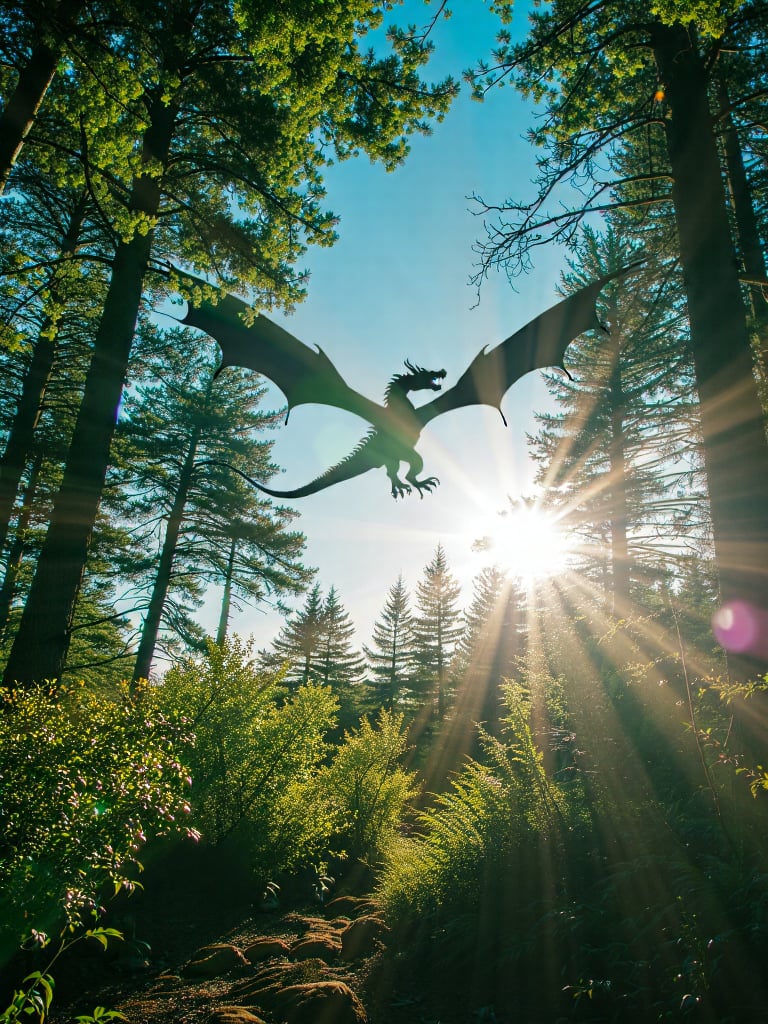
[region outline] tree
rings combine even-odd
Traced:
[[[115,63],[138,88],[118,120],[126,162],[94,161],[92,150],[80,152],[90,181],[119,238],[85,389],[61,486],[5,676],[12,683],[62,675],[74,609],[109,462],[111,444],[142,297],[150,269],[172,259],[215,274],[225,284],[253,290],[260,305],[289,304],[302,296],[301,280],[292,268],[308,243],[330,244],[334,239],[332,215],[322,210],[321,168],[334,155],[342,159],[363,150],[392,169],[405,158],[407,133],[428,130],[424,117],[442,116],[456,90],[452,80],[430,89],[417,75],[430,51],[413,33],[390,32],[391,53],[383,58],[359,51],[358,38],[382,19],[381,11],[367,0],[345,0],[330,22],[327,8],[308,2],[277,14],[270,5],[238,7],[236,15],[207,0],[158,3],[146,0],[126,27],[109,39]],[[83,137],[87,140],[91,126],[84,115]],[[74,72],[68,87],[78,88]]]
[[[123,514],[133,525],[133,534],[144,538],[146,570],[153,574],[133,588],[149,592],[133,679],[147,678],[161,630],[173,621],[184,624],[184,603],[199,604],[204,583],[219,583],[228,570],[229,586],[256,600],[286,592],[299,593],[310,575],[297,560],[303,548],[304,536],[287,528],[296,515],[260,497],[242,481],[239,472],[265,480],[277,469],[270,460],[271,443],[264,440],[264,432],[274,424],[280,414],[259,409],[265,389],[253,387],[252,375],[243,370],[229,371],[215,378],[215,354],[200,348],[188,331],[172,331],[144,367],[145,381],[126,397],[120,431],[122,471],[114,475],[127,495]]]
[[[345,608],[339,599],[336,589],[332,585],[323,606],[320,630],[318,654],[315,665],[316,680],[324,686],[329,686],[339,699],[340,706],[339,725],[345,729],[359,718],[361,698],[364,690],[360,681],[364,666],[364,660],[353,646],[354,627]]]
[[[376,699],[380,706],[391,709],[410,686],[414,669],[413,632],[413,616],[411,612],[409,596],[403,577],[399,575],[397,580],[390,588],[379,619],[373,624],[372,647],[363,646],[376,686]]]
[[[425,566],[423,576],[417,585],[416,594],[417,609],[413,627],[415,660],[418,667],[416,679],[418,688],[428,696],[438,717],[442,718],[446,710],[450,660],[461,633],[460,614],[457,604],[460,594],[460,587],[448,568],[447,558],[442,544],[438,544],[432,560]]]
[[[495,565],[482,569],[473,582],[473,598],[463,617],[463,631],[455,652],[451,670],[456,689],[454,717],[463,724],[470,722],[483,723],[488,733],[499,735],[503,683],[513,672],[516,658],[522,655],[524,642],[521,617],[522,594],[506,574]]]
[[[552,239],[572,240],[585,214],[622,206],[638,209],[662,203],[674,217],[688,309],[715,548],[723,600],[738,596],[768,608],[768,585],[762,570],[768,549],[768,451],[731,234],[710,93],[719,55],[750,31],[752,45],[766,44],[763,5],[757,0],[726,9],[711,3],[699,5],[694,23],[689,8],[673,4],[654,9],[638,2],[579,5],[573,0],[559,0],[545,11],[534,12],[531,37],[516,46],[504,34],[496,68],[473,76],[478,95],[500,78],[511,76],[522,91],[547,104],[547,115],[530,137],[548,152],[539,162],[539,196],[530,204],[511,202],[500,208],[503,217],[482,247],[481,277],[492,265],[505,264],[513,275],[526,267],[532,247]],[[598,166],[615,170],[625,141],[648,141],[649,157],[658,142],[665,156],[661,165],[651,162],[627,175],[597,173]],[[566,181],[579,186],[584,201],[550,216],[547,205]],[[511,2],[496,5],[505,20],[511,16]]]
[[[703,513],[699,425],[689,344],[680,299],[680,283],[671,272],[664,279],[647,278],[645,286],[628,292],[623,286],[607,288],[599,301],[598,316],[609,332],[586,335],[569,347],[568,364],[572,380],[553,373],[546,381],[559,411],[537,415],[540,430],[529,442],[538,467],[537,481],[558,505],[563,528],[580,537],[575,556],[585,577],[606,594],[617,616],[627,616],[640,587],[674,572],[676,564],[691,546],[707,545],[707,520]],[[603,236],[586,229],[564,286],[574,291],[598,275],[632,260],[638,251],[612,223]]]
[[[288,619],[272,645],[272,650],[263,658],[264,664],[268,667],[287,663],[285,678],[292,682],[306,684],[316,679],[319,665],[324,614],[324,601],[320,586],[317,582],[308,594],[303,608]]]
[[[0,194],[4,191],[12,170],[50,86],[67,43],[77,30],[80,15],[86,5],[84,0],[61,0],[56,2],[31,5],[19,4],[4,4],[0,16],[3,36],[7,43],[3,48],[6,66],[14,67],[15,76],[0,114]]]

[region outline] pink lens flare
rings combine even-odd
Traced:
[[[734,600],[726,603],[714,614],[712,621],[713,630],[718,643],[727,650],[736,653],[762,654],[768,651],[768,612],[742,600]]]

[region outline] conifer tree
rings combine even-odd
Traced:
[[[341,602],[335,587],[331,586],[323,606],[319,658],[317,664],[318,679],[323,685],[344,686],[359,678],[363,667],[363,661],[358,652],[354,650],[352,640],[355,630],[348,613]]]
[[[454,649],[462,631],[460,610],[458,604],[461,588],[449,570],[446,554],[442,544],[438,544],[434,556],[424,569],[423,577],[416,586],[416,611],[413,627],[415,660],[417,667],[415,686],[428,701],[432,702],[434,711],[440,718],[445,714],[448,698],[449,668]]]
[[[390,588],[379,619],[373,624],[372,645],[363,647],[376,685],[375,698],[379,706],[390,708],[400,700],[411,686],[414,668],[413,616],[411,612],[409,596],[403,577],[399,575],[396,581]]]
[[[494,565],[483,569],[474,580],[472,601],[463,616],[463,631],[454,656],[451,672],[456,688],[456,717],[463,721],[483,722],[488,732],[498,733],[502,696],[502,684],[512,673],[516,658],[523,654],[524,640],[521,606],[524,596],[507,574]]]
[[[763,0],[725,5],[715,3],[650,5],[637,1],[588,5],[571,0],[556,0],[533,16],[530,36],[517,44],[505,30],[494,68],[482,67],[474,80],[478,96],[499,79],[512,78],[523,92],[546,104],[546,113],[530,136],[546,151],[538,162],[538,196],[530,203],[512,200],[495,208],[498,218],[482,247],[482,274],[501,264],[515,275],[528,266],[532,247],[556,240],[572,243],[583,217],[619,207],[642,212],[655,204],[664,209],[676,236],[690,323],[691,349],[701,410],[702,449],[707,478],[713,538],[723,600],[738,598],[768,609],[768,580],[763,568],[768,550],[768,444],[760,402],[725,188],[714,93],[723,55],[729,51],[763,53],[768,43],[768,27]],[[620,157],[625,144],[642,145],[649,156],[644,165],[623,173]],[[575,184],[579,202],[553,207],[565,182]],[[513,4],[504,0],[494,6],[504,20],[510,20]],[[752,81],[744,91],[747,97],[756,91]],[[764,96],[764,81],[756,89]]]
[[[332,585],[323,606],[319,651],[316,666],[316,682],[330,687],[339,700],[339,731],[350,728],[360,716],[367,690],[361,682],[364,665],[364,660],[352,644],[355,630],[348,613],[339,599],[336,589]]]
[[[274,594],[301,592],[309,574],[297,560],[303,546],[303,536],[286,528],[296,514],[276,507],[244,483],[237,471],[265,480],[277,469],[270,459],[272,443],[263,436],[279,415],[259,408],[264,392],[245,369],[229,370],[214,378],[217,357],[210,348],[201,350],[192,332],[176,330],[151,341],[159,347],[143,368],[144,379],[126,399],[119,437],[123,471],[114,475],[127,493],[123,513],[134,526],[134,536],[144,538],[143,623],[133,679],[147,678],[157,642],[189,630],[189,612],[201,602],[205,584],[218,584],[224,576],[233,534],[239,541],[230,575],[230,586],[257,601]]]
[[[387,36],[391,52],[383,57],[360,48],[359,38],[382,21],[381,7],[366,0],[347,0],[332,7],[308,2],[276,10],[270,5],[236,5],[233,11],[209,0],[149,0],[135,12],[127,8],[125,26],[105,39],[122,83],[115,117],[103,119],[103,104],[81,112],[80,157],[102,214],[118,239],[102,316],[62,482],[5,674],[9,686],[62,675],[73,617],[110,459],[110,450],[143,294],[150,282],[161,294],[165,286],[156,268],[179,262],[216,275],[223,284],[253,291],[260,305],[289,305],[303,296],[302,278],[293,268],[308,243],[329,244],[335,240],[333,215],[323,209],[322,167],[330,160],[364,152],[393,169],[406,157],[409,133],[429,130],[424,118],[441,117],[457,89],[451,80],[430,88],[418,77],[431,49],[412,32],[392,31]],[[75,97],[86,76],[73,67],[59,84]]]
[[[310,591],[302,609],[288,618],[272,645],[272,649],[263,656],[265,667],[277,668],[282,664],[288,665],[286,679],[295,684],[305,684],[318,679],[324,617],[324,600],[320,586],[317,582]]]
[[[548,387],[558,406],[557,412],[538,414],[539,431],[529,442],[538,467],[537,481],[561,506],[561,526],[579,538],[574,555],[584,576],[607,597],[617,616],[627,615],[638,587],[673,572],[677,561],[691,545],[706,545],[707,533],[695,384],[679,279],[671,272],[665,279],[643,278],[643,286],[630,291],[619,285],[608,286],[598,302],[599,317],[609,331],[584,335],[569,347],[568,364],[572,380],[555,373],[547,376]],[[637,251],[620,228],[609,227],[603,236],[586,229],[564,284],[569,292],[636,257]]]

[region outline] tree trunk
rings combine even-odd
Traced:
[[[721,81],[717,85],[724,127],[723,142],[730,196],[738,239],[738,247],[745,276],[755,280],[764,280],[766,276],[766,265],[749,181],[744,163],[738,132],[730,112],[730,102],[726,84]],[[750,293],[752,297],[752,312],[757,333],[760,368],[764,381],[768,379],[768,306],[764,299],[761,288],[754,286]],[[758,294],[756,303],[753,296],[756,290]]]
[[[42,453],[38,452],[33,462],[28,481],[24,491],[24,496],[18,519],[14,539],[8,555],[2,586],[0,586],[0,637],[4,637],[7,629],[16,588],[16,581],[26,545],[26,533],[31,519],[38,482],[43,460]]]
[[[61,23],[60,31],[42,30],[40,39],[31,52],[28,62],[21,71],[14,90],[0,115],[0,196],[5,190],[11,172],[55,74],[58,62],[62,52],[62,39],[74,26],[84,5],[84,0],[64,0],[54,17]]]
[[[708,104],[706,71],[686,29],[658,27],[653,47],[667,92],[671,116],[665,121],[669,156],[673,177],[672,190],[690,322],[695,371],[701,407],[701,420],[715,550],[722,600],[742,599],[764,609],[768,607],[766,565],[768,561],[768,450],[730,230],[713,121]]]
[[[109,462],[109,451],[114,431],[152,245],[153,231],[138,235],[118,246],[101,322],[95,338],[93,354],[61,484],[20,625],[4,674],[4,684],[8,687],[61,678],[69,644],[71,626]],[[166,164],[173,131],[174,111],[158,100],[152,106],[143,148],[144,159]],[[157,177],[141,174],[133,185],[130,207],[154,218],[159,210],[160,191]]]
[[[56,337],[45,337],[51,326],[51,321],[46,318],[34,347],[32,360],[24,380],[15,416],[12,422],[5,451],[0,462],[0,553],[4,549],[21,478],[33,447],[34,435],[43,407],[46,389],[50,379],[56,352]],[[86,202],[82,200],[77,203],[61,246],[61,256],[75,252],[86,211]],[[60,302],[63,297],[57,292],[54,281],[51,288],[53,301]]]
[[[614,315],[612,326],[611,349],[612,368],[608,388],[608,397],[610,413],[611,438],[609,446],[609,472],[612,609],[614,615],[619,617],[626,616],[630,609],[630,573],[628,539],[628,513],[624,424],[625,398],[622,387],[620,360],[621,339]]]
[[[15,89],[0,116],[0,195],[4,192],[14,165],[54,76],[61,51],[60,46],[44,41],[33,49],[28,63],[21,71]]]
[[[215,643],[219,646],[223,645],[226,638],[230,611],[234,562],[236,551],[236,540],[234,537],[231,541],[227,564],[221,610]]]
[[[166,527],[165,536],[148,609],[143,626],[132,679],[134,684],[141,679],[148,679],[171,577],[171,573],[189,490],[194,472],[194,465],[200,433],[200,427],[195,427],[180,475],[178,485]]]

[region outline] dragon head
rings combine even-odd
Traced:
[[[441,390],[442,385],[438,382],[446,377],[446,369],[430,370],[413,364],[406,359],[405,365],[409,373],[405,375],[401,375],[399,379],[405,391],[430,389],[436,391]]]

